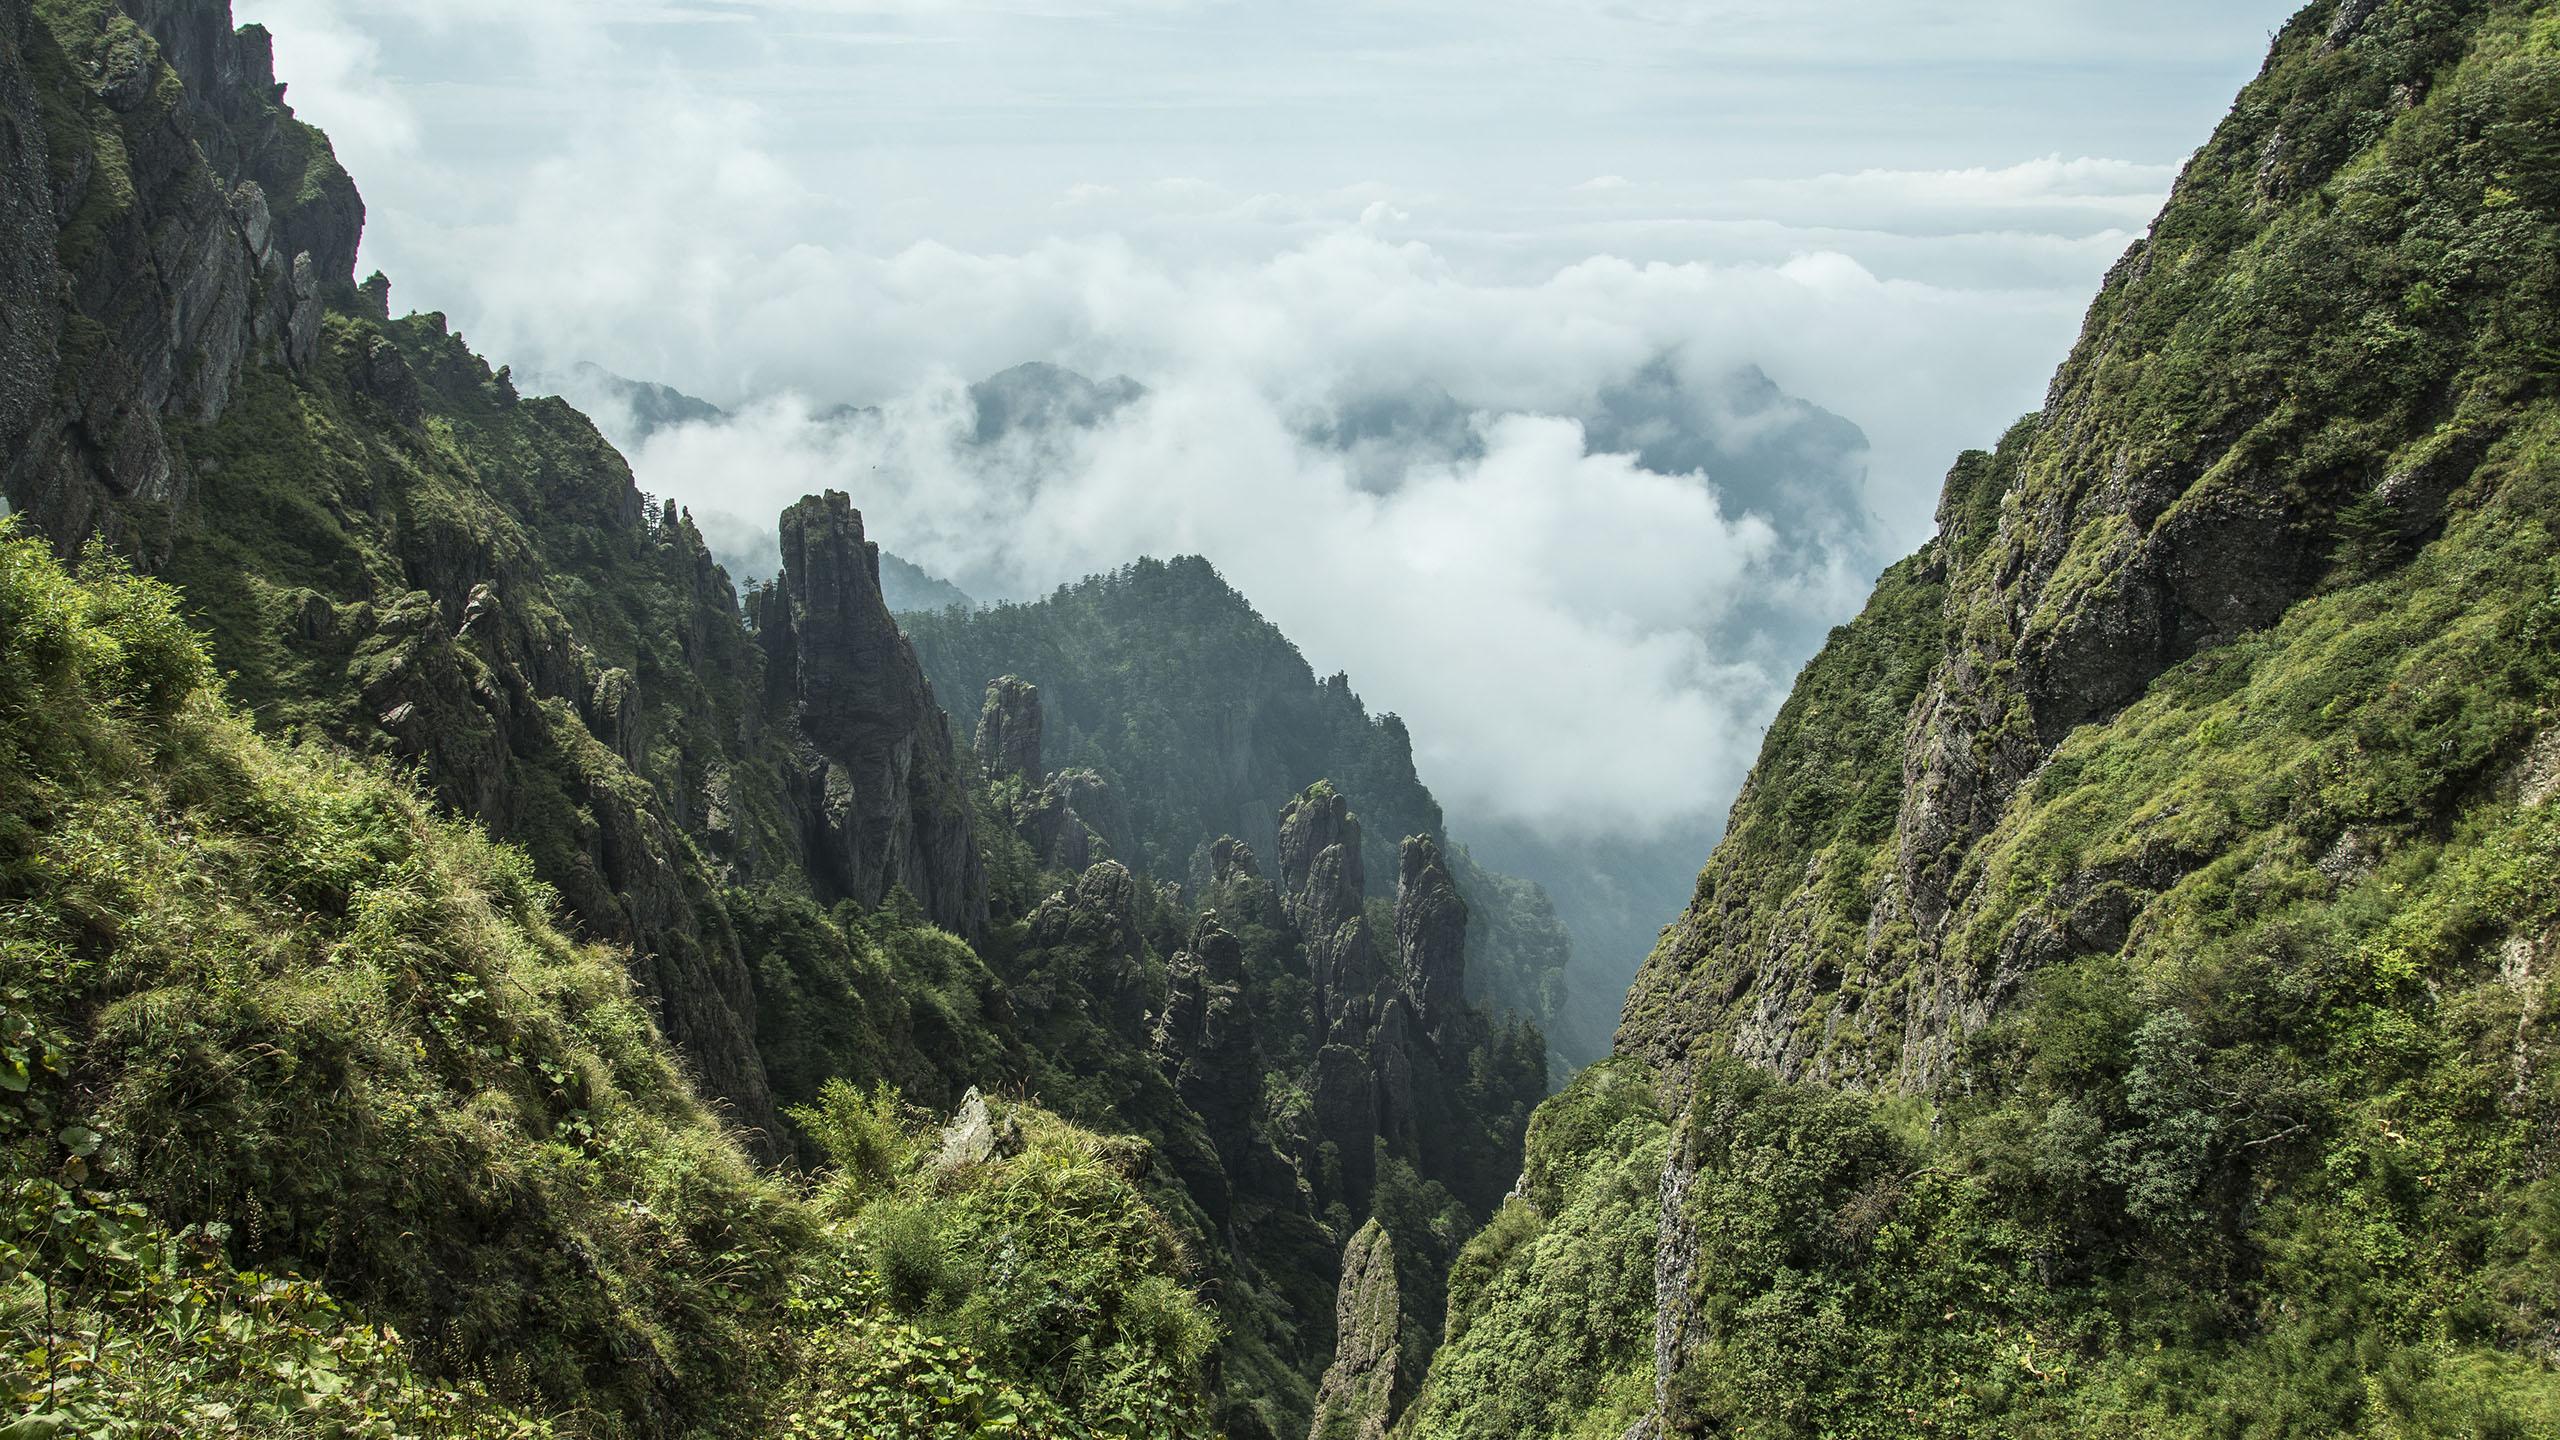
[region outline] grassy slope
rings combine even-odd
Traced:
[[[2179,193],[2144,264],[2175,282],[2101,299],[2090,329],[2111,342],[2065,371],[2071,434],[2031,426],[1951,477],[1943,541],[1895,572],[1800,682],[1685,921],[1640,984],[1621,1046],[1701,1064],[1676,1141],[1698,1166],[1683,1218],[1702,1243],[1688,1296],[1698,1318],[1672,1383],[1673,1421],[1731,1435],[2524,1436],[2560,1429],[2560,1290],[2549,1277],[2560,1226],[2560,1085],[2551,1076],[2552,959],[2560,953],[2560,816],[2549,799],[2560,701],[2560,409],[2551,402],[2560,22],[2547,5],[2394,5],[2344,49],[2323,47],[2332,6],[2306,13]],[[2216,442],[2245,413],[2258,428],[2214,484],[2265,483],[2333,537],[2329,576],[2276,625],[2173,667],[2126,711],[2072,733],[1962,865],[1975,895],[1947,949],[1981,968],[2023,920],[2065,932],[2095,873],[2134,916],[2122,946],[2081,946],[1974,1042],[1935,1105],[1787,1085],[1723,1060],[1721,1014],[1775,926],[1809,936],[1846,996],[1899,983],[1891,935],[1869,974],[1867,909],[1890,863],[1905,715],[1948,637],[1977,622],[2028,537],[1992,527],[2090,472],[2091,435],[2121,438],[2138,469]],[[1536,1383],[1531,1365],[1498,1358],[1539,1321],[1481,1306],[1434,1381],[1493,1395]],[[2435,463],[2457,475],[2444,532],[2420,549],[2355,498],[2359,485]],[[1599,1400],[1528,1426],[1473,1423],[1455,1406],[1415,1424],[1416,1434],[1566,1434],[1614,1414]],[[2105,575],[2097,525],[2067,542],[2050,625]],[[1893,1032],[1846,1034],[1813,1071],[1854,1079],[1890,1070]],[[2334,175],[2287,192],[2284,171]]]
[[[261,739],[213,685],[207,657],[164,587],[99,567],[77,578],[1,522],[0,528],[0,1154],[0,1394],[29,1413],[84,1427],[112,1417],[144,1434],[501,1434],[541,1416],[577,1434],[770,1433],[1015,1433],[1000,1416],[1056,1434],[1122,1417],[1132,1434],[1192,1433],[1211,1323],[1177,1278],[1185,1262],[1123,1172],[1126,1151],[1026,1109],[1019,1155],[987,1166],[937,1169],[905,1115],[813,1194],[758,1173],[695,1098],[610,951],[563,937],[522,855],[444,819],[373,765]],[[898,1249],[880,1238],[882,1206],[933,1214],[901,1233],[939,1266],[931,1292],[901,1292]],[[929,1422],[896,1418],[935,1386],[950,1391]]]

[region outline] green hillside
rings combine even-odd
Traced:
[[[1686,914],[1638,980],[1614,1063],[1654,1075],[1669,1117],[1661,1206],[1618,1205],[1605,1242],[1662,1258],[1658,1276],[1595,1274],[1573,1220],[1606,1206],[1605,1168],[1474,1242],[1506,1259],[1454,1337],[1408,1427],[1414,1435],[1658,1433],[2031,1436],[2542,1435],[2560,1428],[2551,1255],[2560,1115],[2548,1018],[2560,912],[2560,812],[2551,805],[2560,681],[2560,413],[2550,385],[2560,353],[2560,20],[2547,4],[2352,3],[2308,7],[2102,294],[2044,412],[1950,475],[1937,540],[1893,572],[1801,677]],[[1577,1305],[1604,1382],[1520,1425],[1499,1399],[1538,1382],[1536,1338]],[[1531,1172],[1569,1155],[1545,1111],[1532,1129]],[[1556,1294],[1556,1310],[1518,1305],[1506,1285]]]

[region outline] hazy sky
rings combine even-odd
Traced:
[[[444,310],[480,348],[529,372],[586,359],[741,408],[739,424],[635,452],[644,486],[759,524],[805,488],[848,488],[892,549],[1017,594],[1146,553],[1205,552],[1326,670],[1412,720],[1424,771],[1461,825],[1469,815],[1617,834],[1720,817],[1801,654],[1773,652],[1739,621],[1778,596],[1811,623],[1847,619],[1877,568],[1923,539],[1946,465],[2036,405],[2102,273],[2139,231],[2293,7],[2282,0],[1617,0],[1223,3],[1206,0],[236,0],[240,18],[269,23],[296,107],[329,130],[372,206],[365,259],[392,274],[399,305]],[[1712,475],[1661,476],[1583,445],[1592,396],[1665,356],[1700,386],[1744,363],[1866,431],[1868,524],[1811,546],[1722,503]],[[966,381],[1035,358],[1144,380],[1155,394],[1096,435],[997,473],[960,448]],[[1324,415],[1423,388],[1476,411],[1473,454],[1414,451],[1386,486],[1304,438]],[[814,408],[880,403],[894,422],[851,440],[812,421]]]

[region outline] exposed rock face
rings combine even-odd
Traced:
[[[1869,870],[1866,854],[1795,854],[1801,878],[1782,894],[1714,867],[1638,982],[1621,1042],[1680,1073],[1706,1050],[1728,1050],[1793,1078],[1928,1091],[1948,1079],[1964,1041],[2014,998],[2027,976],[2056,957],[2117,949],[2142,904],[2177,881],[2188,862],[2163,849],[2081,873],[1992,936],[1971,933],[1996,906],[1982,886],[1984,847],[2024,789],[2074,729],[2116,716],[2173,666],[2273,624],[2320,583],[2339,554],[2343,512],[2369,502],[2380,539],[2407,549],[2433,533],[2495,436],[2485,391],[2466,395],[2478,328],[2392,371],[2391,394],[2354,399],[2353,435],[2289,390],[2234,380],[2315,344],[2319,315],[2271,303],[2209,342],[2177,328],[2215,288],[2294,286],[2308,261],[2268,241],[2355,156],[2359,136],[2414,106],[2424,75],[2382,82],[2426,47],[2363,47],[2371,26],[2438,43],[2474,22],[2462,13],[2355,0],[2289,28],[2278,49],[2289,75],[2238,108],[2187,167],[2158,223],[2113,269],[2043,407],[1990,453],[1961,460],[1947,481],[1938,537],[1902,569],[1910,588],[1939,590],[1934,626],[1898,621],[1892,643],[1926,652],[1926,667],[1893,742],[1860,760],[1901,776],[1885,864]],[[2317,134],[2284,114],[2359,92],[2334,76],[2300,91],[2302,65],[2366,66],[2385,107]],[[1764,792],[1793,788],[1781,764],[1746,788],[1728,836],[1752,829]],[[1855,933],[1827,896],[1856,888]],[[2137,370],[2160,383],[2127,388]]]
[[[990,1162],[1009,1157],[1020,1149],[1021,1139],[1019,1123],[1010,1117],[996,1118],[979,1089],[973,1086],[967,1091],[953,1119],[942,1129],[934,1164],[945,1169]]]
[[[1006,675],[988,685],[974,745],[991,778],[1014,780],[1021,788],[1010,802],[1012,827],[1030,847],[1043,869],[1080,874],[1100,860],[1131,855],[1126,818],[1110,784],[1096,771],[1079,767],[1044,776],[1042,753],[1043,712],[1037,687],[1016,677]]]
[[[1017,802],[1013,816],[1015,828],[1046,869],[1079,873],[1097,861],[1121,852],[1109,835],[1126,832],[1117,800],[1108,783],[1096,772],[1078,767],[1053,775],[1040,789]]]
[[[889,613],[879,586],[877,548],[865,539],[860,515],[841,491],[795,503],[781,518],[782,574],[757,609],[758,633],[769,660],[769,682],[785,692],[811,755],[807,783],[815,829],[808,846],[812,879],[837,897],[876,906],[895,886],[914,896],[935,923],[969,938],[982,933],[986,919],[985,881],[964,802],[948,728],[911,649]]]
[[[977,729],[975,747],[990,776],[1015,778],[1027,785],[1038,785],[1046,772],[1042,763],[1043,714],[1037,687],[1008,675],[989,684]]]
[[[30,433],[49,404],[61,319],[54,245],[56,228],[42,116],[24,58],[27,30],[35,23],[26,6],[0,6],[0,492],[23,502],[24,492],[14,471],[32,443]]]
[[[1221,836],[1209,849],[1213,887],[1228,887],[1245,880],[1258,880],[1262,878],[1257,857],[1251,847],[1231,836]]]
[[[353,182],[336,162],[326,135],[295,120],[275,76],[272,38],[261,25],[232,28],[229,0],[128,0],[127,9],[150,31],[170,64],[187,84],[182,102],[196,139],[216,172],[236,182],[254,183],[287,207],[277,218],[279,248],[288,255],[311,254],[318,280],[331,285],[351,284],[366,212]]]
[[[1147,1008],[1136,877],[1123,864],[1106,860],[1095,864],[1080,877],[1072,891],[1057,891],[1041,903],[1032,917],[1032,944],[1045,949],[1072,949],[1088,956],[1093,969],[1083,977],[1089,991],[1106,1011],[1104,1020],[1123,1035],[1143,1039]]]
[[[415,428],[424,422],[424,398],[418,379],[395,344],[375,333],[349,340],[342,357],[352,388],[383,408],[398,424]]]
[[[1280,931],[1290,925],[1279,892],[1262,874],[1253,848],[1231,837],[1222,837],[1207,848],[1209,879],[1200,899],[1202,904],[1222,917],[1223,923],[1233,928],[1260,926]],[[1304,960],[1303,953],[1292,950],[1278,957],[1284,965]]]
[[[1382,1225],[1372,1218],[1346,1248],[1336,1307],[1337,1339],[1335,1359],[1320,1382],[1310,1440],[1382,1440],[1394,1418],[1400,1348],[1401,1311],[1392,1240]]]
[[[1261,1094],[1262,1059],[1244,1002],[1244,953],[1241,941],[1219,924],[1214,914],[1204,914],[1195,925],[1188,947],[1168,961],[1168,996],[1155,1033],[1155,1049],[1187,1105],[1198,1114],[1220,1152],[1221,1163],[1229,1174],[1245,1174],[1253,1138],[1252,1119]]]
[[[1380,976],[1374,941],[1367,924],[1360,826],[1344,796],[1321,783],[1284,807],[1279,824],[1280,895],[1284,911],[1304,936],[1316,996],[1318,1029],[1335,1043],[1359,1043],[1375,1015],[1373,1000]]]
[[[1226,839],[1211,848],[1211,904],[1246,916],[1258,901],[1280,912],[1261,923],[1283,922],[1299,931],[1309,970],[1310,1022],[1317,1045],[1305,1083],[1310,1102],[1302,1164],[1322,1197],[1361,1212],[1370,1202],[1381,1152],[1451,1181],[1474,1203],[1491,1203],[1501,1185],[1454,1178],[1481,1168],[1470,1125],[1458,1106],[1469,1057],[1488,1043],[1491,1027],[1464,995],[1468,913],[1439,845],[1427,836],[1408,837],[1400,846],[1395,962],[1382,962],[1363,887],[1360,823],[1341,793],[1320,782],[1284,809],[1278,826],[1281,878],[1276,895],[1254,875],[1251,850]]]
[[[339,257],[352,266],[363,206],[319,134],[293,121],[273,80],[270,45],[256,26],[233,32],[224,0],[137,0],[130,17],[111,9],[36,17],[15,6],[7,22],[8,59],[0,64],[0,231],[8,241],[0,287],[10,320],[0,344],[0,492],[66,551],[94,533],[138,542],[133,512],[182,505],[187,485],[161,421],[214,419],[229,405],[243,366],[267,357],[298,367],[312,359],[321,315],[319,288]],[[37,66],[71,67],[49,92],[78,98],[80,151],[49,156],[41,115],[30,99]]]
[[[443,804],[480,820],[501,838],[517,837],[543,820],[527,774],[544,769],[568,776],[579,822],[566,854],[545,871],[566,906],[596,936],[632,947],[635,977],[666,1032],[696,1066],[706,1090],[726,1104],[739,1123],[773,1136],[781,1130],[755,1041],[756,1006],[751,974],[708,880],[682,860],[687,846],[675,820],[654,798],[631,787],[623,764],[589,764],[577,730],[585,728],[626,763],[643,743],[637,685],[626,670],[592,674],[565,637],[509,604],[508,593],[524,576],[468,584],[457,624],[429,590],[410,591],[378,604],[305,607],[329,645],[347,647],[349,673],[360,678],[362,703],[392,754],[414,765]],[[467,568],[444,574],[422,563],[419,574],[440,588],[462,589]],[[562,721],[545,700],[568,700],[587,718]],[[675,542],[700,545],[688,526]]]
[[[1402,842],[1395,928],[1401,961],[1400,983],[1420,1027],[1427,1032],[1436,1028],[1463,1008],[1467,911],[1436,842],[1418,835]]]

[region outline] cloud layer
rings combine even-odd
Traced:
[[[731,406],[729,422],[661,432],[632,453],[644,486],[687,502],[735,555],[754,557],[779,506],[822,486],[851,491],[887,544],[982,596],[1024,595],[1143,554],[1205,553],[1309,654],[1412,722],[1425,774],[1453,813],[1567,835],[1687,833],[1721,815],[1805,649],[1854,608],[1876,569],[1923,537],[1945,466],[2034,404],[2099,275],[2142,226],[2286,0],[2168,0],[2180,22],[2071,7],[1853,0],[1820,14],[1757,0],[1294,6],[1143,0],[239,0],[241,17],[270,22],[297,105],[331,131],[374,206],[367,258],[392,272],[399,302],[446,310],[479,346],[527,374],[589,360]],[[1147,394],[1099,423],[983,436],[967,382],[1032,359],[1140,381]],[[1753,366],[1796,401],[1736,385]]]

